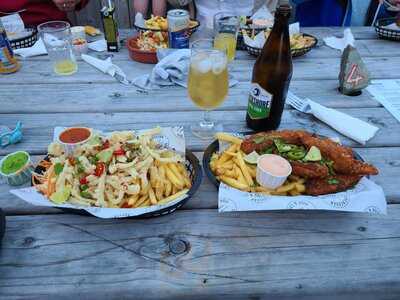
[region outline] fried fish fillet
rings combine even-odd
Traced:
[[[329,139],[323,139],[311,136],[312,135],[302,135],[302,141],[305,146],[309,148],[312,146],[318,147],[324,157],[329,159],[334,162],[333,167],[336,172],[341,174],[356,175],[378,175],[378,169],[371,165],[355,159],[353,155],[353,151],[349,148],[340,145]]]
[[[341,175],[339,174],[334,176],[326,178],[320,179],[313,179],[307,180],[306,185],[306,189],[305,194],[315,196],[341,192],[339,191],[344,191],[352,187],[358,183],[362,176],[356,175]]]
[[[292,167],[292,174],[300,177],[308,179],[319,178],[325,178],[329,176],[329,171],[328,166],[317,163],[305,163],[297,161],[290,161],[290,163]]]
[[[305,136],[310,136],[312,135],[304,131],[298,130],[283,130],[281,131],[274,131],[262,132],[254,134],[248,137],[243,141],[241,145],[241,149],[244,153],[248,154],[254,151],[258,152],[262,152],[262,151],[267,149],[273,145],[273,139],[282,139],[285,143],[298,145],[302,145],[302,138]]]

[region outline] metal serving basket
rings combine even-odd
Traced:
[[[301,35],[310,37],[314,39],[314,41],[310,46],[298,49],[291,49],[292,57],[297,57],[305,55],[307,53],[313,49],[318,43],[318,39],[314,36],[307,34],[304,33]],[[258,56],[261,54],[262,50],[262,48],[257,48],[246,45],[245,44],[248,53],[254,56]]]
[[[150,29],[145,27],[137,26],[139,25],[134,25],[134,29],[141,33],[148,31],[159,32],[168,32],[168,30],[156,29]],[[200,22],[196,20],[197,24],[197,25],[194,26],[189,28],[189,34],[190,36],[197,31],[200,26]]]
[[[25,29],[31,33],[29,35],[22,38],[12,39],[10,39],[10,43],[12,48],[15,49],[25,48],[33,46],[38,39],[38,32],[36,28],[32,27],[28,28]]]
[[[166,215],[172,213],[183,206],[197,191],[202,181],[202,175],[203,177],[202,169],[196,156],[190,151],[186,149],[186,160],[185,162],[186,168],[189,173],[192,183],[192,185],[188,193],[187,197],[175,204],[174,205],[151,212],[137,216],[129,217],[130,218],[141,218],[156,217]],[[93,216],[84,210],[77,208],[58,208],[68,213]],[[35,173],[39,174],[43,174],[46,170],[42,166],[38,165],[35,169]],[[43,159],[48,161],[51,159],[47,156]],[[32,180],[31,184],[33,185],[35,179],[32,176]]]
[[[400,41],[400,26],[398,30],[397,30],[386,28],[384,27],[388,25],[396,22],[396,18],[383,18],[385,19],[380,19],[376,21],[374,25],[376,33],[377,33],[380,38],[390,40],[396,41]]]

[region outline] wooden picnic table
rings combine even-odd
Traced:
[[[266,299],[272,296],[320,299],[324,295],[333,299],[353,297],[367,299],[398,299],[400,292],[400,123],[365,91],[358,97],[343,96],[337,92],[340,52],[321,45],[303,57],[294,59],[294,70],[291,88],[294,92],[374,124],[381,129],[364,147],[344,137],[311,116],[286,108],[280,128],[300,128],[330,136],[339,136],[344,144],[355,148],[365,159],[378,167],[381,173],[373,179],[384,188],[388,204],[388,216],[318,211],[289,211],[254,213],[217,213],[217,189],[205,177],[196,195],[179,211],[161,218],[106,220],[64,213],[56,209],[31,206],[11,195],[8,186],[0,184],[0,205],[7,214],[7,229],[0,253],[0,299],[44,299],[48,298],[83,299],[216,299]],[[188,126],[203,116],[191,102],[182,88],[170,88],[142,94],[134,88],[122,85],[83,62],[79,62],[79,71],[73,76],[54,76],[47,56],[24,60],[20,72],[0,78],[0,124],[13,127],[18,119],[24,123],[24,139],[20,144],[0,149],[0,156],[16,150],[27,150],[36,159],[43,157],[55,126],[83,125],[104,130],[114,130],[148,128],[157,125],[184,125],[188,147],[200,157],[208,143],[191,136]],[[400,78],[399,43],[377,39],[372,28],[353,28],[358,48],[374,79]],[[245,131],[245,112],[254,58],[240,51],[231,69],[241,83],[230,90],[226,103],[212,113],[212,117],[222,122],[228,131]],[[127,49],[113,55],[113,61],[132,77],[149,72],[153,66],[129,61]],[[315,35],[321,40],[326,35],[340,34],[342,28],[308,28],[304,31]]]

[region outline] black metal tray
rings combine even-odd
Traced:
[[[186,160],[185,164],[191,178],[192,186],[188,193],[188,197],[171,206],[155,211],[144,214],[138,216],[128,217],[131,218],[141,218],[156,217],[169,214],[173,212],[181,207],[195,194],[199,187],[202,181],[202,175],[203,177],[202,169],[196,156],[190,151],[186,149]],[[74,214],[94,216],[82,209],[74,208],[58,208],[66,212]],[[40,174],[44,173],[45,169],[41,166],[37,166],[34,171],[35,173]],[[49,161],[49,157],[47,156],[43,159]],[[32,177],[31,185],[33,185],[34,178]]]
[[[204,171],[209,180],[211,181],[214,186],[218,188],[220,183],[213,173],[210,167],[210,163],[212,155],[217,152],[219,151],[219,144],[218,140],[215,140],[207,147],[204,153],[202,162]],[[365,161],[364,160],[358,153],[353,150],[354,156],[357,159],[361,161]],[[252,134],[247,132],[244,135]]]
[[[302,33],[303,36],[307,36],[313,38],[314,40],[313,44],[307,47],[302,48],[298,49],[292,49],[291,51],[292,57],[299,57],[304,55],[310,51],[318,44],[318,40],[315,36],[308,34]],[[250,47],[252,46],[245,45],[248,53],[254,56],[257,56],[261,54],[262,50],[262,48]]]
[[[16,39],[10,39],[10,44],[13,49],[17,49],[30,47],[33,46],[38,39],[38,32],[36,28],[35,27],[31,27],[26,29],[31,32],[31,34],[25,37]]]
[[[396,18],[383,18],[385,19],[381,19],[377,20],[375,24],[374,23],[375,30],[379,37],[383,39],[391,40],[396,41],[400,41],[400,28],[399,26],[399,30],[395,30],[386,28],[383,27],[396,22]]]

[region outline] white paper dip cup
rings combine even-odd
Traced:
[[[57,142],[63,145],[65,152],[67,156],[72,155],[75,149],[79,146],[87,142],[92,138],[93,134],[92,130],[90,128],[82,127],[69,127],[71,128],[67,128],[60,133],[58,137]],[[63,136],[65,133],[69,133],[73,135],[76,134],[76,131],[85,131],[87,136],[86,138],[82,139],[77,139],[76,141],[72,142],[63,140]]]
[[[272,154],[264,154],[259,157],[257,161],[257,165],[256,178],[258,183],[262,186],[269,189],[275,189],[281,186],[285,182],[287,178],[292,172],[292,168],[289,162],[284,158],[278,155]],[[276,168],[278,172],[274,173],[274,168]],[[274,163],[278,166],[273,166]]]

